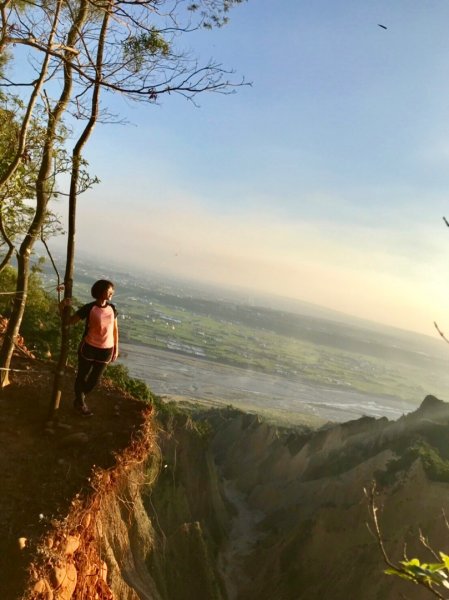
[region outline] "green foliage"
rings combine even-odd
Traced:
[[[190,404],[184,405],[172,400],[165,402],[158,397],[155,397],[153,402],[157,409],[158,417],[159,421],[168,429],[174,428],[174,426],[187,429],[192,434],[196,436],[201,443],[207,444],[214,433],[214,428],[209,419],[204,417],[202,408],[197,415],[196,410],[194,406]]]
[[[109,380],[122,390],[128,393],[136,399],[154,402],[155,397],[146,384],[142,381],[131,377],[127,368],[120,364],[108,366],[104,377]]]
[[[26,347],[41,358],[47,358],[53,355],[58,351],[60,335],[60,320],[57,299],[44,289],[38,273],[34,271],[31,275],[29,281],[28,299],[20,332],[24,338]],[[17,273],[13,267],[7,266],[0,274],[0,314],[6,317],[9,316],[13,296],[9,294],[15,290]]]
[[[405,471],[410,467],[415,460],[420,459],[427,475],[432,481],[449,482],[449,460],[443,458],[437,448],[433,447],[424,440],[419,440],[405,450],[399,458],[390,460],[387,465],[385,471],[376,473],[376,480],[382,485],[388,485],[394,482],[398,473]]]
[[[0,214],[4,228],[4,233],[12,243],[27,231],[34,216],[35,208],[28,202],[35,198],[35,184],[41,161],[43,144],[45,137],[45,116],[42,110],[37,110],[31,119],[26,143],[21,160],[15,172],[3,186],[0,191]],[[0,178],[5,175],[13,161],[18,149],[21,120],[23,119],[24,109],[21,100],[12,95],[0,94]],[[67,129],[61,125],[56,134],[54,156],[54,173],[46,182],[52,195],[56,194],[55,183],[57,175],[69,169],[70,159],[62,146],[67,135]],[[62,231],[59,219],[53,212],[47,211],[44,227],[45,237],[56,234]],[[7,239],[0,239],[0,244],[4,243]]]
[[[431,479],[435,481],[445,482],[449,482],[449,461],[441,457],[437,449],[431,447],[425,443],[421,443],[418,448],[418,455],[422,462],[427,475]]]
[[[169,56],[170,52],[170,45],[160,32],[154,27],[147,32],[142,33],[137,36],[130,36],[123,44],[123,51],[125,60],[129,61],[129,65],[133,71],[139,71],[142,67],[148,57],[154,58],[159,57],[165,58]]]
[[[160,397],[155,396],[153,404],[156,407],[159,421],[166,427],[172,427],[174,421],[180,418],[184,418],[186,416],[186,412],[177,402],[172,400],[167,402],[162,401]]]
[[[36,170],[36,166],[32,159],[30,144],[24,151],[24,158],[11,180],[1,189],[0,198],[0,206],[3,220],[7,234],[12,239],[17,235],[25,230],[26,224],[32,216],[33,210],[23,202],[33,196],[31,181],[32,177]],[[23,108],[21,102],[14,97],[8,97],[3,94],[0,98],[0,178],[6,173],[16,154],[20,128],[17,117]]]
[[[400,561],[401,568],[397,569],[391,567],[385,570],[385,574],[394,575],[432,589],[436,586],[442,586],[449,590],[448,573],[449,575],[449,556],[440,551],[440,556],[443,562],[439,563],[421,563],[418,558]]]
[[[209,420],[206,419],[194,420],[194,429],[199,437],[206,442],[213,436],[214,430]]]
[[[224,0],[223,2],[211,1],[208,6],[208,10],[199,11],[203,18],[202,25],[205,29],[211,29],[215,27],[220,28],[227,24],[229,21],[228,13],[233,6],[240,4],[246,0]],[[193,3],[188,6],[188,10],[195,12],[200,8],[198,4]]]

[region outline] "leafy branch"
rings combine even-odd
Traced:
[[[441,592],[445,590],[449,590],[449,556],[440,551],[437,554],[431,547],[428,541],[420,531],[420,539],[421,544],[439,561],[434,563],[423,562],[418,558],[409,559],[404,553],[404,559],[395,563],[390,557],[386,550],[378,517],[379,507],[376,501],[378,494],[375,482],[373,482],[370,488],[364,488],[364,492],[368,502],[368,506],[370,517],[370,523],[367,523],[367,527],[377,542],[379,549],[384,561],[388,568],[383,573],[399,577],[422,587],[435,597],[445,600],[449,599],[449,591],[444,596]]]

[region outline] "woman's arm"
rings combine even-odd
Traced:
[[[114,347],[112,356],[111,361],[115,361],[118,357],[119,351],[119,342],[118,325],[117,318],[115,318],[114,321],[114,329],[113,333],[114,337]]]
[[[62,317],[64,309],[67,306],[71,307],[71,302],[72,302],[71,298],[65,298],[60,302],[59,307],[60,316]],[[78,314],[74,313],[76,314],[71,315],[69,319],[69,324],[71,325],[75,324],[81,320],[81,318]]]

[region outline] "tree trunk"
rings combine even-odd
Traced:
[[[69,212],[67,242],[66,265],[64,280],[64,299],[72,299],[75,249],[76,217],[76,209],[78,190],[79,173],[81,161],[81,153],[84,146],[91,134],[98,119],[99,105],[99,96],[101,88],[101,66],[103,62],[104,45],[110,18],[110,12],[113,3],[112,0],[104,15],[98,45],[96,61],[96,79],[92,95],[91,110],[89,121],[80,136],[74,148],[72,155],[72,167],[69,198]],[[61,342],[60,353],[54,378],[52,394],[49,410],[48,419],[54,420],[59,409],[62,390],[62,385],[69,352],[70,334],[69,322],[70,314],[70,306],[65,306],[62,316],[61,331]]]
[[[79,165],[79,156],[77,160],[74,155],[72,158],[72,168],[69,201],[69,216],[67,240],[66,268],[64,278],[64,299],[72,298],[73,292],[73,283],[74,261],[75,246],[76,206],[77,196],[76,189],[78,181]],[[53,384],[52,394],[49,409],[48,420],[54,420],[59,409],[62,390],[62,385],[69,352],[70,334],[70,326],[69,322],[71,310],[71,306],[65,306],[61,318],[61,341],[60,352],[56,369]]]
[[[0,387],[3,388],[10,384],[9,373],[9,369],[25,308],[28,290],[29,266],[30,252],[18,253],[17,259],[18,261],[18,273],[16,289],[16,293],[14,297],[12,310],[4,336],[4,340],[0,352],[0,364],[3,368],[0,372]]]
[[[8,247],[8,249],[5,255],[0,264],[0,274],[4,270],[9,263],[13,255],[14,251],[14,246],[9,237],[4,227],[2,212],[0,208],[0,234],[3,240]]]

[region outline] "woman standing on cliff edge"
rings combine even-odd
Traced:
[[[114,284],[107,280],[97,280],[91,288],[91,294],[95,301],[84,305],[70,317],[70,325],[85,319],[85,330],[78,351],[78,369],[74,387],[75,391],[74,409],[80,414],[87,417],[93,415],[85,400],[87,394],[91,392],[100,380],[107,365],[118,357],[118,335],[117,312],[115,307],[110,301],[114,292]],[[70,304],[71,300],[67,299],[62,302],[62,306]]]

